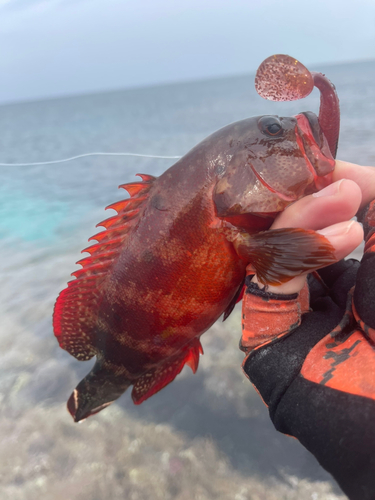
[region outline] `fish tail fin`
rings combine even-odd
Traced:
[[[92,370],[81,381],[71,395],[67,403],[67,407],[75,422],[83,420],[99,412],[103,409],[108,406],[122,395],[131,384],[131,382],[122,376],[119,376],[103,368],[99,362],[97,361]]]
[[[309,272],[331,264],[337,261],[333,247],[326,238],[315,231],[291,228],[284,228],[260,232],[254,235],[242,234],[235,243],[236,250],[239,256],[248,260],[256,272],[258,280],[262,283],[277,286],[305,272]]]

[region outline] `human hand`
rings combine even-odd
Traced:
[[[362,166],[337,160],[332,184],[319,192],[303,198],[290,206],[277,217],[271,229],[291,227],[315,230],[324,235],[334,247],[337,260],[340,260],[350,254],[363,240],[363,231],[359,223],[350,220],[362,208],[375,198],[375,168]],[[266,290],[279,294],[289,294],[299,292],[305,284],[306,275],[301,275],[280,286],[269,286]],[[252,281],[257,283],[256,275]]]
[[[305,276],[300,276],[278,287],[269,287],[265,290],[253,283],[248,285],[243,301],[242,348],[247,354],[242,368],[269,408],[270,416],[277,430],[297,438],[333,476],[351,500],[373,500],[375,496],[375,370],[375,234],[375,168],[337,161],[333,184],[319,193],[302,199],[289,207],[276,219],[273,228],[296,227],[317,230],[326,236],[334,247],[338,260],[348,255],[364,239],[361,225],[350,220],[359,210],[370,204],[370,208],[365,212],[366,240],[365,255],[361,263],[353,260],[341,261],[318,271],[320,279],[309,276],[307,289]]]

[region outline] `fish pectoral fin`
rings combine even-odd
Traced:
[[[189,345],[184,347],[175,357],[166,359],[165,361],[139,377],[134,385],[132,392],[132,397],[134,404],[138,405],[162,389],[174,380],[177,375],[181,372],[186,363],[192,370],[194,374],[198,368],[199,358],[199,354],[203,354],[203,350],[201,345],[199,339],[194,339]]]
[[[108,406],[122,395],[132,383],[127,379],[101,367],[98,361],[93,368],[88,374],[77,386],[71,395],[67,404],[68,410],[76,423],[97,413]]]
[[[240,257],[247,260],[255,269],[258,279],[261,283],[276,286],[288,281],[305,272],[309,272],[331,264],[337,261],[333,247],[325,237],[314,231],[294,228],[284,228],[260,232],[254,235],[243,233],[234,243],[237,252]]]

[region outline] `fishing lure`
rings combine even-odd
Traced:
[[[322,95],[319,118],[309,111],[293,117],[257,116],[228,125],[205,139],[159,177],[138,173],[142,181],[121,185],[131,197],[108,206],[118,214],[100,223],[106,229],[91,238],[97,242],[85,249],[90,255],[78,262],[83,268],[73,273],[75,279],[60,293],[55,306],[53,322],[55,334],[61,347],[80,360],[97,359],[92,371],[80,382],[68,401],[68,409],[76,422],[100,411],[114,401],[131,385],[133,402],[138,405],[170,383],[187,363],[195,373],[202,350],[199,338],[222,314],[228,315],[239,297],[248,265],[252,265],[262,283],[279,284],[301,273],[330,264],[335,260],[333,248],[321,234],[300,229],[268,230],[277,214],[295,201],[328,185],[334,168],[339,129],[339,109],[337,96],[333,86],[322,74],[311,74],[297,60],[281,55],[271,57],[262,63],[256,77],[256,88],[263,97],[279,100],[304,97],[317,85]]]

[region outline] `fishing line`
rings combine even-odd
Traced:
[[[91,153],[87,153],[63,159],[58,160],[46,161],[42,162],[22,163],[0,163],[0,166],[12,166],[16,167],[27,166],[46,165],[62,163],[85,157],[94,156],[130,156],[147,158],[166,159],[178,159],[182,156],[167,156],[155,155],[141,154],[126,152],[113,153],[101,152],[93,152]]]

